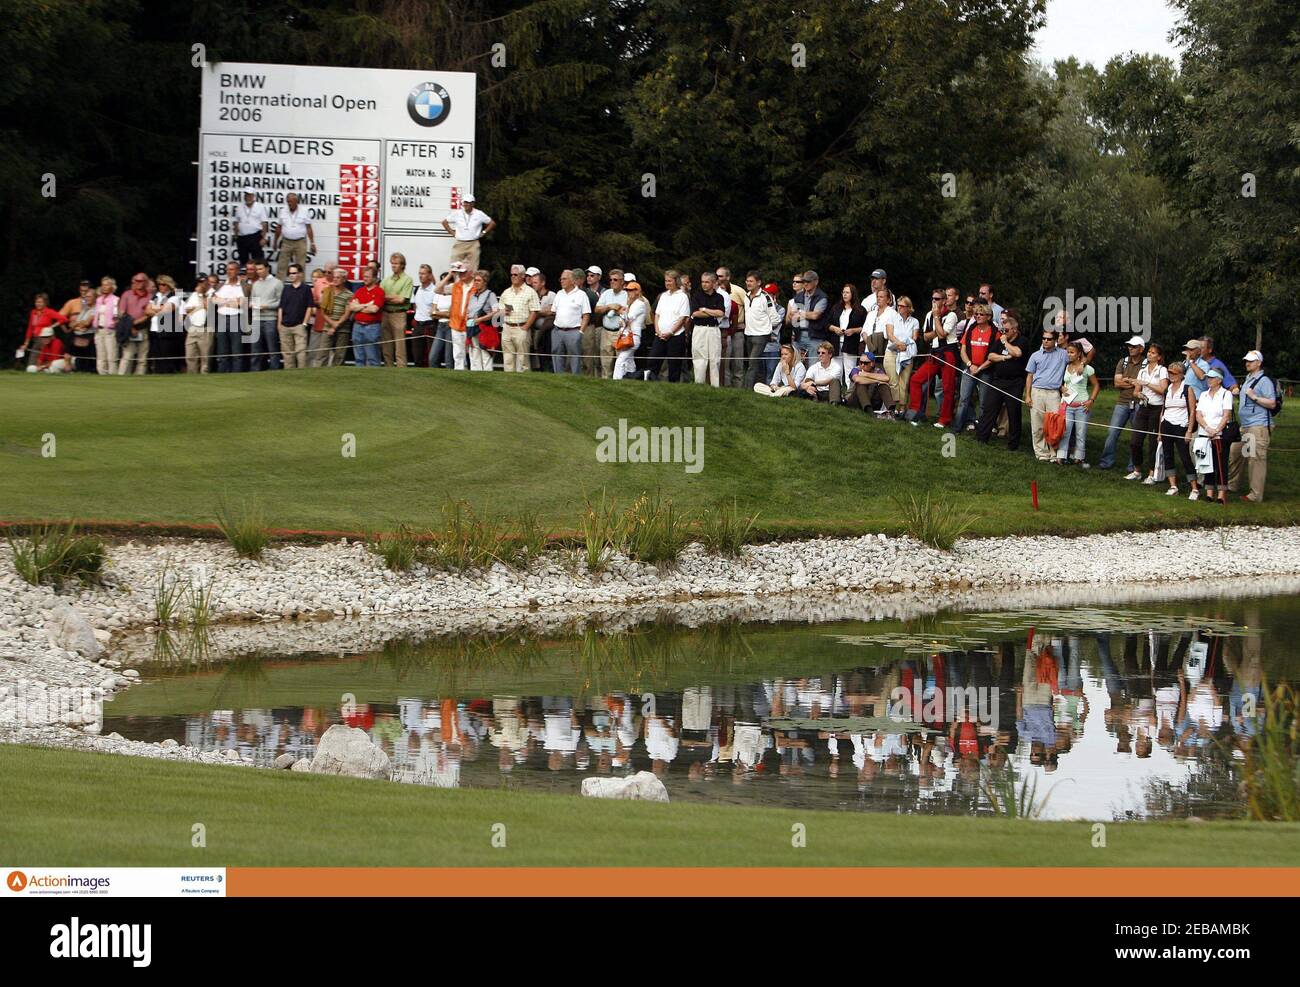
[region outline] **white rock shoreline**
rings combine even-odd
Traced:
[[[203,752],[169,741],[157,744],[101,736],[77,722],[32,723],[27,712],[45,692],[102,689],[108,697],[139,680],[131,665],[150,656],[156,587],[164,572],[217,589],[210,636],[221,654],[361,650],[402,634],[489,633],[519,628],[548,633],[591,617],[608,629],[662,617],[691,625],[722,619],[823,621],[837,619],[906,618],[947,608],[986,609],[1121,602],[1132,599],[1300,592],[1300,528],[1234,527],[1062,538],[1049,536],[964,539],[948,554],[903,538],[819,539],[748,546],[737,560],[709,556],[696,544],[667,572],[617,556],[600,576],[591,576],[556,555],[522,573],[495,566],[487,572],[457,575],[418,570],[393,574],[359,542],[273,546],[259,563],[238,559],[224,542],[181,539],[110,545],[107,585],[61,595],[18,577],[8,547],[0,547],[0,741],[217,764],[246,765],[235,752]]]

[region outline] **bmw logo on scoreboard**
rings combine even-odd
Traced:
[[[406,254],[410,271],[428,262],[437,274],[447,269],[452,244],[440,223],[474,187],[476,79],[473,73],[365,69],[227,62],[205,65],[201,114],[197,268],[211,273],[236,256],[233,211],[248,189],[267,209],[272,223],[263,252],[276,269],[275,219],[292,191],[311,222],[317,251],[308,258],[307,267],[344,266],[350,278],[359,279],[366,264],[398,251]]]
[[[423,127],[432,127],[443,123],[449,116],[451,109],[451,96],[443,86],[434,82],[425,82],[411,90],[407,102],[408,111],[415,122]]]

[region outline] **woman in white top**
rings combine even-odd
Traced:
[[[1197,454],[1198,472],[1209,473],[1204,485],[1207,498],[1213,499],[1217,485],[1219,502],[1226,504],[1226,465],[1222,440],[1223,430],[1231,420],[1233,405],[1233,394],[1222,386],[1222,373],[1212,367],[1206,374],[1207,389],[1197,398],[1196,417],[1198,425]]]
[[[889,341],[885,357],[886,370],[896,402],[895,413],[901,416],[906,409],[906,398],[908,394],[911,374],[917,350],[917,339],[920,329],[919,321],[913,316],[913,305],[909,297],[900,295],[895,306],[900,322],[885,328]]]
[[[628,281],[624,286],[628,299],[625,311],[621,315],[621,328],[619,332],[619,343],[625,337],[633,339],[632,345],[618,350],[612,376],[615,381],[635,374],[635,354],[640,345],[642,334],[649,311],[648,304],[642,295],[639,283],[635,281]]]
[[[193,291],[186,300],[184,308],[186,333],[185,340],[185,350],[186,372],[192,374],[209,372],[209,359],[213,339],[212,328],[209,324],[209,303],[214,293],[209,284],[208,277],[204,276],[199,278]]]
[[[1134,430],[1130,442],[1130,449],[1134,470],[1127,475],[1125,479],[1141,479],[1144,459],[1144,444],[1149,447],[1154,460],[1159,445],[1157,433],[1164,402],[1164,395],[1168,385],[1168,373],[1163,364],[1163,350],[1158,344],[1150,343],[1147,350],[1147,361],[1139,370],[1136,392],[1140,399],[1138,407],[1131,426]],[[1154,479],[1148,477],[1143,483],[1154,483]]]
[[[1169,486],[1167,497],[1178,494],[1177,473],[1174,467],[1176,454],[1180,458],[1191,485],[1190,501],[1199,499],[1199,489],[1189,449],[1189,442],[1193,435],[1196,410],[1195,392],[1186,384],[1184,364],[1176,362],[1168,367],[1168,386],[1164,394],[1159,426],[1160,442]],[[1144,483],[1152,484],[1156,483],[1154,467]]]
[[[757,382],[754,387],[754,392],[773,397],[784,397],[796,392],[803,382],[805,374],[803,363],[799,360],[794,347],[788,343],[781,346],[779,359],[772,377],[770,383]]]

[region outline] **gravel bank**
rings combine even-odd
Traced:
[[[0,740],[230,765],[242,763],[234,751],[211,755],[168,742],[158,745],[97,735],[98,700],[128,687],[139,677],[131,665],[151,655],[156,587],[164,574],[215,589],[211,646],[224,657],[260,651],[353,651],[377,646],[397,635],[508,630],[554,631],[588,617],[612,629],[659,617],[691,625],[719,619],[806,620],[906,618],[948,607],[964,609],[1123,602],[1236,592],[1269,593],[1300,591],[1300,528],[1237,528],[1088,536],[1083,538],[1027,537],[964,540],[949,554],[896,538],[822,539],[747,547],[739,560],[720,559],[692,546],[668,573],[617,556],[599,577],[559,556],[523,574],[500,567],[470,576],[426,572],[390,573],[359,543],[275,547],[259,563],[238,559],[224,542],[180,540],[112,546],[106,586],[61,596],[49,588],[30,586],[15,573],[8,548],[0,548]],[[1014,588],[1011,600],[993,588]]]

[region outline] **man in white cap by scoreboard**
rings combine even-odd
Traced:
[[[242,201],[236,204],[230,226],[235,236],[237,258],[242,266],[250,260],[263,260],[265,244],[270,222],[268,208],[257,199],[253,187],[244,187]]]
[[[495,228],[496,222],[477,208],[475,196],[470,192],[462,196],[460,208],[449,213],[441,223],[445,231],[456,239],[449,260],[464,262],[471,272],[480,268],[480,240]]]

